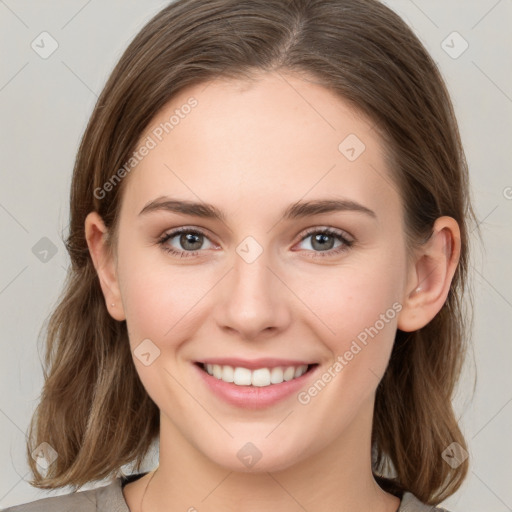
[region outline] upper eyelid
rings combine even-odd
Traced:
[[[343,229],[330,227],[326,226],[320,227],[307,228],[303,233],[304,233],[301,237],[299,241],[301,241],[305,238],[315,233],[320,232],[332,232],[328,234],[330,234],[339,236],[343,238],[347,239],[347,241],[353,241],[354,237],[349,233]]]
[[[354,237],[345,230],[328,226],[319,225],[301,231],[301,233],[298,239],[295,243],[301,242],[310,236],[315,233],[330,231],[332,235],[343,238],[348,242],[353,243]],[[169,240],[180,234],[180,233],[195,232],[204,236],[209,239],[209,241],[215,245],[219,245],[212,241],[207,229],[191,226],[181,226],[176,228],[171,229],[160,236],[158,240]]]

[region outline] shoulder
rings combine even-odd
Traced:
[[[83,512],[96,511],[96,489],[85,491],[80,491],[68,494],[38,499],[34,501],[4,509],[4,512],[63,512],[72,511]]]
[[[121,478],[116,478],[113,482],[104,486],[84,491],[79,491],[67,494],[39,499],[29,503],[14,506],[3,510],[3,512],[95,512],[100,509],[103,512],[130,512],[122,494]]]
[[[400,506],[397,512],[450,512],[443,508],[425,504],[418,499],[415,495],[410,492],[404,492],[402,497]]]

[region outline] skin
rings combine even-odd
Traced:
[[[407,258],[401,197],[385,164],[382,141],[370,122],[338,97],[321,86],[292,74],[264,73],[255,81],[217,80],[181,91],[154,119],[141,141],[193,95],[199,103],[137,166],[125,180],[116,253],[110,254],[105,243],[106,228],[97,213],[91,211],[86,220],[86,237],[111,316],[127,323],[132,352],[147,337],[160,349],[160,355],[147,367],[134,355],[134,363],[145,389],[159,408],[161,420],[159,465],[145,496],[142,510],[261,511],[397,511],[400,499],[381,490],[371,474],[370,439],[376,388],[387,367],[397,327],[408,332],[425,326],[444,305],[459,257],[460,235],[456,221],[449,217],[438,218],[431,239]],[[208,357],[277,357],[319,362],[321,376],[364,329],[374,324],[396,302],[403,307],[307,406],[299,403],[296,395],[264,410],[246,410],[227,404],[210,392],[197,376],[192,362]],[[280,222],[282,211],[295,201],[321,199],[350,198],[374,211],[376,218],[354,211],[334,212]],[[225,213],[226,222],[163,211],[138,215],[147,202],[164,195],[213,204]],[[198,240],[199,254],[187,257],[172,256],[156,243],[159,237],[180,226],[201,228],[209,235]],[[355,243],[339,254],[325,257],[311,235],[302,241],[307,228],[344,230]],[[152,473],[124,487],[124,495],[131,512],[137,512]],[[367,148],[355,161],[349,161],[337,148],[348,134],[356,134]],[[235,249],[249,235],[262,247],[263,253],[249,265]],[[242,465],[236,454],[249,440],[260,450],[262,457],[250,470]],[[176,250],[187,251],[177,236],[165,243]],[[342,243],[334,239],[323,247],[332,253]]]

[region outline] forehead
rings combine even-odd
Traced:
[[[140,145],[151,139],[153,147],[131,173],[123,202],[132,215],[136,215],[149,200],[165,194],[195,201],[201,199],[217,205],[227,211],[254,208],[254,214],[261,208],[260,198],[280,208],[305,196],[318,197],[346,197],[364,203],[371,203],[374,209],[390,208],[393,203],[398,209],[399,197],[385,160],[385,147],[372,122],[335,94],[318,84],[289,74],[267,73],[253,81],[226,79],[218,79],[182,90],[156,115],[141,138]]]

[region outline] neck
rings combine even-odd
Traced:
[[[320,452],[305,456],[283,469],[261,465],[258,471],[258,463],[248,471],[233,470],[214,463],[195,447],[176,427],[168,418],[161,413],[159,466],[156,473],[145,476],[152,477],[150,485],[146,488],[142,511],[178,510],[207,512],[219,510],[249,512],[277,509],[287,512],[307,510],[332,510],[338,512],[361,512],[369,510],[377,512],[396,512],[400,503],[399,499],[381,489],[375,481],[371,469],[371,431],[373,408],[373,401],[369,401],[335,442],[325,446]],[[233,445],[244,445],[239,442]]]

